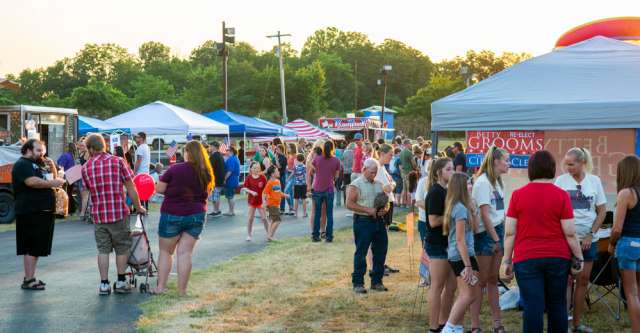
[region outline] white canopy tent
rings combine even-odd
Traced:
[[[152,103],[145,105],[106,120],[107,122],[123,128],[129,128],[132,133],[144,132],[148,135],[186,135],[189,133],[196,134],[229,135],[229,127],[226,125],[208,118],[192,111],[160,101],[157,101]]]

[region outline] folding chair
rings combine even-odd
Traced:
[[[606,251],[601,251],[605,242],[607,247],[610,239],[606,238],[600,240],[598,246],[599,250],[596,259],[594,262],[586,295],[586,301],[589,308],[594,304],[600,302],[606,306],[609,311],[617,321],[621,319],[621,313],[626,305],[621,286],[621,281],[616,259]],[[610,295],[613,296],[616,304],[610,304],[610,300],[606,297]],[[592,291],[594,295],[593,300],[591,293]]]

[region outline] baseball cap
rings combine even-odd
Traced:
[[[356,133],[354,136],[354,141],[361,141],[363,139],[363,135],[360,133]]]

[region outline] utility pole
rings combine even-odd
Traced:
[[[358,64],[357,60],[355,60],[354,67],[354,112],[358,110]]]
[[[279,30],[276,35],[270,35],[266,38],[277,38],[278,42],[278,46],[277,50],[279,58],[280,81],[281,91],[282,115],[282,124],[283,126],[288,122],[287,117],[286,105],[285,86],[284,70],[283,61],[283,54],[281,46],[281,37],[288,37],[292,34],[282,34]]]
[[[381,111],[381,120],[380,118],[382,128],[385,128],[384,124],[385,108],[386,101],[387,87],[387,74],[392,70],[392,66],[390,65],[384,65],[380,73],[384,76],[381,83],[379,79],[378,81],[378,85],[383,84],[383,93]],[[386,137],[386,132],[385,135]]]
[[[218,55],[222,57],[222,66],[223,94],[223,98],[224,110],[228,111],[228,61],[229,51],[226,45],[227,43],[231,44],[235,44],[235,28],[226,28],[224,20],[222,23],[222,43],[215,45],[218,51]]]

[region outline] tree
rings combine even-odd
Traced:
[[[131,84],[134,91],[134,95],[133,102],[135,106],[140,106],[159,100],[170,103],[174,102],[176,97],[174,88],[169,81],[159,77],[147,74],[142,74]]]
[[[487,50],[482,50],[478,52],[469,49],[464,57],[456,57],[450,60],[446,60],[436,65],[436,71],[441,74],[447,75],[451,77],[461,76],[460,70],[463,65],[467,66],[472,77],[470,79],[470,83],[476,83],[485,79],[517,63],[531,58],[531,55],[526,53],[518,53],[504,52],[498,57],[494,52]]]
[[[85,86],[74,89],[69,100],[70,105],[80,110],[81,114],[98,117],[103,119],[111,117],[127,110],[131,107],[128,97],[121,92],[107,83],[100,81],[93,81]]]
[[[198,67],[188,73],[189,86],[181,92],[177,100],[177,104],[181,105],[186,108],[198,112],[206,112],[218,109],[222,103],[220,79],[220,72],[216,66],[209,66],[207,67]]]
[[[115,44],[110,43],[106,44],[86,44],[73,59],[71,65],[72,75],[78,80],[80,84],[86,84],[91,80],[108,82],[112,82],[114,78],[114,68],[116,63],[134,59],[134,57],[124,48]]]
[[[215,45],[215,41],[211,40],[206,40],[203,44],[192,50],[189,59],[191,63],[195,66],[200,66],[204,67],[211,66],[217,63],[219,58],[217,57],[218,52]]]
[[[296,70],[287,82],[287,116],[291,119],[299,118],[303,117],[307,119],[313,120],[326,113],[327,105],[325,101],[326,89],[326,78],[325,73],[320,62],[316,61],[311,64]]]
[[[168,62],[171,58],[170,56],[171,48],[159,42],[150,41],[144,43],[140,46],[138,51],[140,59],[145,67],[153,63],[162,62]]]
[[[437,100],[461,90],[465,87],[464,81],[460,78],[454,78],[444,75],[434,75],[430,80],[428,85],[418,90],[416,95],[408,98],[405,106],[399,110],[398,117],[395,124],[396,128],[400,128],[406,133],[413,136],[429,134],[431,127],[431,104]]]
[[[432,69],[432,63],[422,52],[396,40],[386,39],[383,43],[376,47],[380,55],[381,62],[380,67],[386,64],[392,65],[392,70],[388,75],[388,99],[391,105],[399,105],[404,104],[407,98],[415,94],[417,90],[425,85],[429,80]]]
[[[333,111],[342,112],[350,111],[354,109],[354,78],[351,66],[343,61],[339,56],[333,53],[323,53],[318,54],[317,61],[325,72],[326,84],[326,92],[328,108]]]

